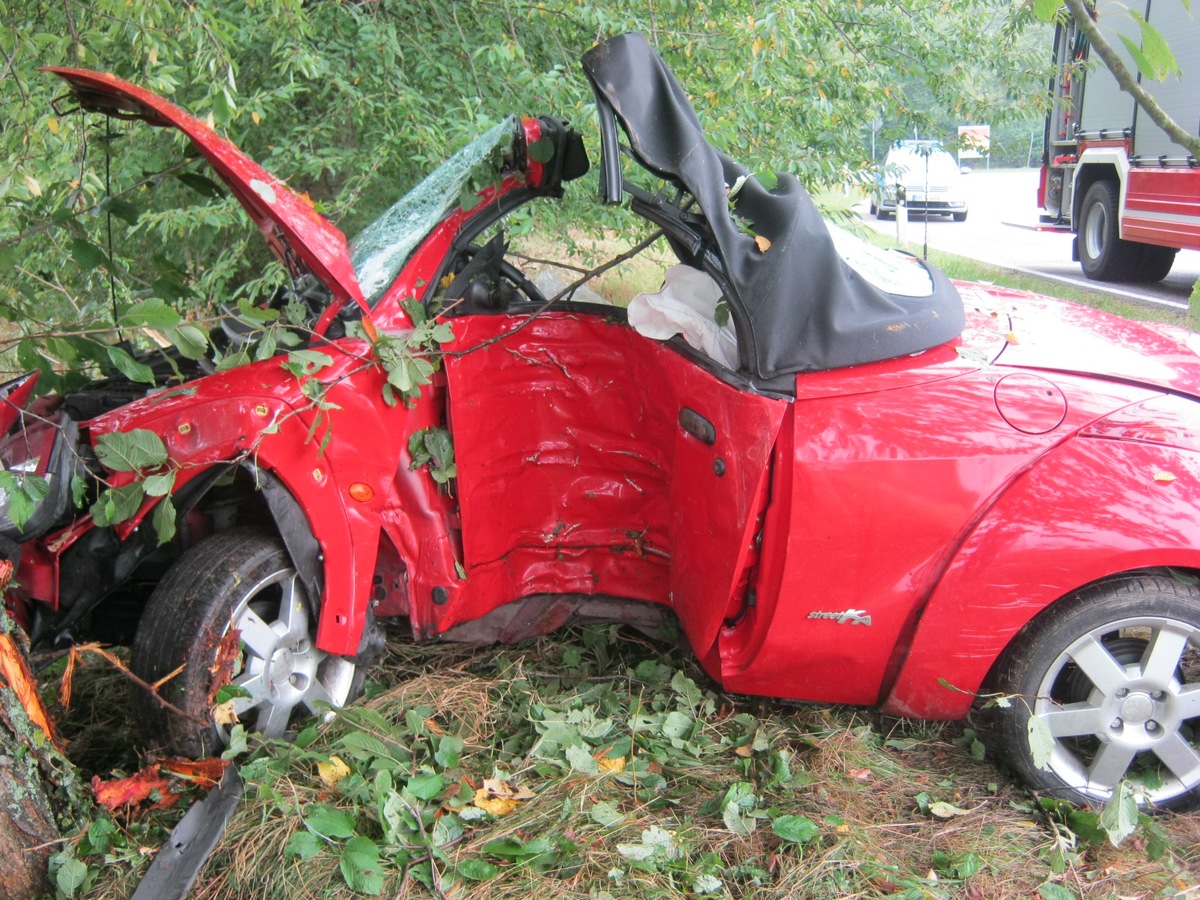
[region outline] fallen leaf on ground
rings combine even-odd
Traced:
[[[343,779],[351,774],[351,768],[339,757],[333,754],[327,762],[321,761],[317,763],[318,774],[325,786],[332,789]]]
[[[965,815],[970,811],[959,808],[949,803],[939,801],[931,804],[929,810],[935,817],[944,819]]]
[[[535,794],[527,788],[510,781],[499,779],[484,779],[483,786],[475,792],[473,802],[474,806],[496,816],[507,815],[514,811],[521,802],[534,798]]]

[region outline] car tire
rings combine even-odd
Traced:
[[[368,668],[378,659],[383,647],[381,631],[369,617],[358,656],[352,658],[325,653],[315,646],[316,618],[313,605],[281,541],[272,535],[243,528],[217,534],[194,546],[173,565],[153,592],[140,620],[131,655],[131,671],[149,685],[162,683],[157,698],[140,686],[134,693],[134,708],[148,746],[172,754],[198,758],[217,752],[228,742],[231,723],[219,725],[214,717],[214,697],[226,682],[248,692],[232,700],[232,708],[248,732],[258,732],[267,738],[284,737],[295,713],[322,714],[360,695]],[[222,639],[236,628],[240,636],[235,647]]]
[[[958,222],[963,222],[967,220],[968,212],[962,212],[960,213],[953,213],[952,215],[953,221]]]
[[[1008,705],[987,710],[995,748],[1033,789],[1083,805],[1098,806],[1106,803],[1122,780],[1129,782],[1141,808],[1148,811],[1192,809],[1200,802],[1200,586],[1165,575],[1139,575],[1106,582],[1078,592],[1052,606],[1029,623],[1002,658],[990,686]],[[1034,744],[1052,739],[1044,769],[1035,762]]]
[[[1079,256],[1082,270],[1089,279],[1101,281],[1137,281],[1138,264],[1142,255],[1142,245],[1121,239],[1119,235],[1119,210],[1118,187],[1114,182],[1105,180],[1093,183],[1087,191],[1080,209],[1078,235]]]

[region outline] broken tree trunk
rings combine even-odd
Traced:
[[[71,825],[77,811],[78,781],[73,768],[55,745],[52,727],[39,699],[27,659],[27,645],[23,634],[6,612],[0,609],[0,858],[6,862],[0,868],[0,896],[17,900],[53,892],[48,880],[48,857],[61,845],[61,824]]]

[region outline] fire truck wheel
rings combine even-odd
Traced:
[[[1123,240],[1119,237],[1119,205],[1117,185],[1111,181],[1097,181],[1086,192],[1080,211],[1078,234],[1078,248],[1082,270],[1088,278],[1101,281],[1122,281],[1137,280],[1136,273],[1141,254],[1141,245]]]
[[[1174,248],[1148,244],[1141,244],[1141,257],[1136,272],[1138,281],[1146,283],[1154,283],[1162,280],[1170,273],[1178,251]]]
[[[277,537],[253,530],[235,529],[215,535],[192,548],[175,563],[155,589],[140,620],[132,651],[131,670],[148,685],[163,682],[157,699],[142,687],[135,690],[135,707],[147,745],[174,754],[198,758],[213,753],[227,743],[235,722],[267,738],[285,737],[294,715],[331,715],[330,711],[360,695],[366,671],[383,649],[379,630],[369,619],[358,657],[330,655],[316,647],[314,605]]]
[[[1141,574],[1107,582],[1080,591],[1050,607],[1027,626],[1002,659],[991,687],[1005,698],[1001,707],[987,710],[995,746],[1028,785],[1049,795],[1092,807],[1104,805],[1124,783],[1145,811],[1193,809],[1200,801],[1200,586],[1165,575]]]

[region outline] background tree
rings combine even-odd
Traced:
[[[753,167],[790,169],[811,187],[868,177],[870,122],[883,114],[903,134],[918,124],[1019,115],[1022,98],[1037,97],[1031,64],[1013,52],[1011,38],[1029,24],[1000,0],[931,4],[923,0],[781,2],[658,0],[634,6],[549,0],[464,0],[460,2],[313,0],[224,0],[184,5],[171,0],[26,0],[0,5],[0,93],[6,112],[0,160],[0,313],[8,322],[9,369],[43,368],[48,386],[98,366],[128,363],[109,347],[124,310],[135,301],[157,298],[202,322],[218,303],[271,291],[283,277],[233,201],[220,192],[178,138],[95,116],[71,116],[58,79],[37,70],[40,65],[75,65],[107,70],[153,89],[204,118],[291,184],[309,193],[320,209],[351,235],[446,154],[486,125],[515,110],[571,115],[584,130],[592,128],[590,96],[577,57],[598,38],[631,29],[644,30],[681,76],[715,142]],[[139,322],[126,320],[119,336],[128,338]],[[590,184],[572,186],[578,197],[593,189]]]

